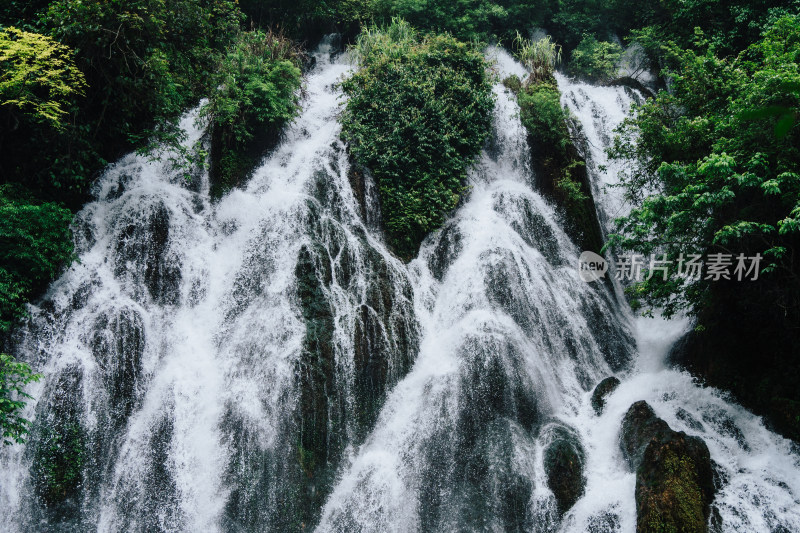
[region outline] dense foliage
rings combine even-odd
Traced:
[[[0,334],[7,332],[12,324],[24,314],[24,303],[43,290],[60,269],[72,256],[72,244],[69,225],[73,215],[70,211],[54,203],[41,203],[7,185],[0,187]]]
[[[479,50],[448,35],[420,35],[402,20],[384,29],[370,28],[364,31],[358,41],[356,51],[362,68],[342,85],[349,98],[343,118],[343,136],[349,143],[355,160],[373,172],[378,184],[386,231],[395,250],[403,257],[412,257],[426,234],[441,225],[447,213],[455,207],[465,189],[466,170],[479,152],[489,132],[493,102],[486,61]]]
[[[0,430],[2,434],[0,441],[3,445],[23,442],[28,431],[29,421],[22,417],[20,413],[25,404],[25,400],[31,398],[24,390],[26,385],[40,379],[39,375],[33,373],[28,365],[14,361],[10,356],[0,353]]]
[[[218,89],[212,92],[208,104],[204,109],[212,127],[212,173],[216,191],[221,192],[233,186],[245,176],[268,144],[265,140],[276,135],[281,127],[295,116],[298,110],[301,78],[299,54],[291,41],[276,34],[259,31],[245,32],[231,47],[220,62],[214,80]]]
[[[762,414],[784,435],[800,439],[800,395],[796,386],[800,373],[800,261],[800,131],[797,125],[800,108],[800,17],[781,17],[770,26],[759,41],[735,55],[726,55],[700,32],[690,50],[671,42],[657,44],[671,87],[638,109],[638,115],[625,123],[612,155],[633,159],[637,164],[621,183],[634,210],[619,221],[619,234],[612,237],[612,244],[647,258],[653,253],[670,267],[667,278],[660,272],[628,288],[635,304],[660,308],[668,315],[682,310],[696,316],[696,329],[675,353],[679,361],[704,377],[710,384],[732,391],[740,402]],[[700,275],[678,275],[695,255],[705,264]],[[709,264],[716,257],[726,274],[714,275]]]
[[[594,82],[606,82],[612,80],[617,74],[623,50],[621,46],[615,43],[597,40],[594,35],[586,35],[572,53],[569,69],[570,74]]]
[[[373,6],[374,0],[239,0],[239,6],[255,25],[262,28],[269,27],[277,29],[294,38],[311,41],[326,33],[339,32],[350,34],[356,33],[360,24],[369,21],[374,15]]]
[[[680,255],[721,253],[754,255],[758,253],[765,257],[766,275],[795,277],[799,267],[791,252],[800,229],[800,134],[794,124],[800,104],[800,18],[781,18],[760,41],[734,58],[719,58],[708,42],[699,37],[699,51],[682,49],[673,43],[663,45],[663,52],[671,65],[666,72],[672,81],[672,90],[641,106],[635,119],[628,119],[612,155],[637,161],[634,171],[625,176],[623,186],[635,207],[629,216],[619,220],[621,233],[613,238],[616,245],[648,255],[657,252],[676,262]],[[709,287],[709,280],[655,276],[636,287],[636,293],[652,305],[663,307],[668,314],[686,308],[692,311],[700,309]],[[783,305],[798,306],[798,302],[784,301]]]

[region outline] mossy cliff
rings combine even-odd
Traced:
[[[571,136],[568,124],[569,115],[561,105],[560,94],[556,81],[552,74],[536,77],[531,76],[524,84],[513,78],[506,80],[505,85],[517,94],[521,120],[528,133],[534,171],[538,190],[545,196],[555,202],[563,214],[567,232],[581,249],[599,253],[603,246],[603,235],[596,212],[585,160],[580,154]]]
[[[305,336],[295,372],[299,403],[294,418],[294,456],[289,459],[296,470],[291,483],[295,488],[280,523],[291,530],[310,526],[318,521],[320,511],[332,487],[346,447],[359,445],[373,427],[388,392],[410,369],[417,350],[417,325],[413,313],[411,285],[404,271],[400,270],[371,244],[363,228],[348,229],[326,215],[314,202],[310,202],[308,220],[312,238],[300,248],[295,270],[297,303],[305,328]],[[317,199],[336,204],[342,200],[337,197],[328,198],[332,191],[321,178],[314,194]],[[352,313],[341,310],[340,305],[347,305]],[[351,356],[352,363],[345,362]]]

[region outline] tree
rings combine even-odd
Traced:
[[[711,44],[698,34],[699,51],[684,50],[673,43],[663,45],[672,91],[665,91],[639,108],[636,117],[626,121],[611,155],[636,161],[634,169],[622,178],[622,187],[634,207],[629,215],[618,220],[618,233],[611,238],[611,244],[648,256],[655,253],[676,263],[682,255],[719,253],[765,257],[765,272],[777,285],[770,290],[770,304],[796,310],[799,306],[797,289],[800,264],[795,258],[800,230],[800,133],[795,123],[800,105],[800,17],[784,17],[777,21],[763,38],[733,59],[717,57]],[[668,315],[684,308],[696,314],[706,306],[711,293],[709,280],[656,276],[631,288],[631,292],[648,305],[662,307]]]
[[[36,122],[44,123],[55,129],[62,129],[67,110],[77,96],[82,95],[86,85],[83,74],[76,67],[70,49],[47,36],[23,31],[13,27],[0,30],[0,106],[11,114],[14,126],[12,130],[16,129],[20,119],[19,114],[23,114]]]

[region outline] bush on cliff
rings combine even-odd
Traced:
[[[446,216],[457,204],[465,190],[467,170],[478,154],[489,132],[493,105],[488,66],[480,50],[449,35],[421,35],[404,21],[398,20],[386,28],[365,28],[354,49],[362,68],[342,84],[349,99],[342,119],[344,136],[356,161],[372,171],[378,183],[385,228],[391,245],[400,256],[407,259],[413,257],[426,233],[439,228]]]

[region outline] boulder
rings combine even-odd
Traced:
[[[569,428],[559,425],[555,425],[548,428],[550,441],[544,452],[544,465],[549,487],[554,494],[559,515],[566,513],[584,493],[586,481],[584,474],[585,453],[577,435]]]
[[[620,380],[612,375],[602,380],[595,388],[591,398],[591,404],[595,412],[598,416],[601,415],[605,405],[606,397],[614,391],[620,384]]]
[[[620,444],[625,458],[636,473],[637,533],[651,533],[669,531],[677,533],[707,532],[710,513],[710,505],[714,497],[713,471],[709,451],[703,439],[672,430],[667,423],[657,417],[650,406],[643,400],[632,405],[624,418]]]

